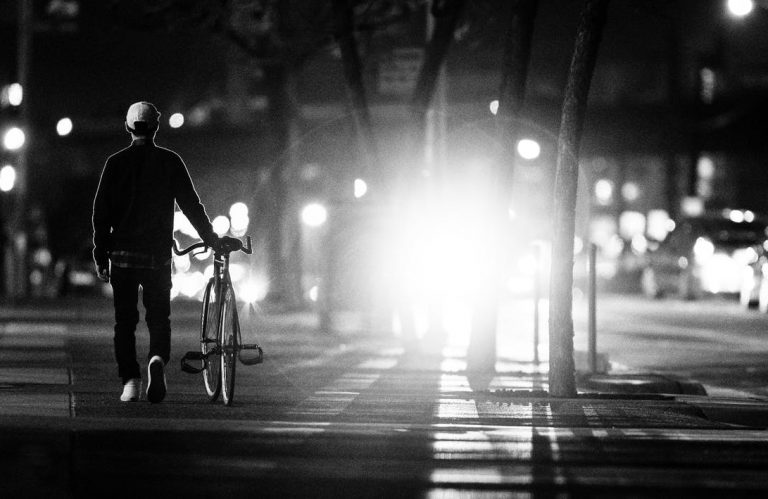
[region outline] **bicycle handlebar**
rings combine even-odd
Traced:
[[[246,241],[244,245],[241,240],[234,238],[229,238],[222,240],[223,244],[223,247],[220,252],[223,253],[229,253],[237,251],[241,251],[247,254],[252,254],[252,241],[250,236],[246,236]],[[178,243],[174,238],[173,246],[173,250],[175,254],[180,256],[200,248],[204,248],[206,249],[209,247],[203,242],[195,243],[188,247],[183,249],[178,248]]]

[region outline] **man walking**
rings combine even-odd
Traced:
[[[148,381],[146,396],[151,403],[158,403],[164,399],[166,391],[164,368],[170,358],[170,334],[171,249],[173,242],[174,202],[179,206],[207,245],[215,248],[219,242],[183,161],[175,152],[155,145],[154,138],[159,126],[160,114],[154,105],[147,102],[136,102],[127,111],[125,126],[132,138],[131,145],[107,158],[93,205],[93,255],[99,277],[112,285],[115,312],[114,349],[120,377],[123,383],[122,401],[137,401],[141,388],[141,371],[137,362],[135,330],[139,319],[137,306],[139,285],[143,290],[143,301],[150,338],[147,373]]]

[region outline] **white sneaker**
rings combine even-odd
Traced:
[[[166,392],[166,381],[164,371],[164,362],[160,356],[153,356],[150,360],[148,366],[148,376],[147,399],[152,403],[159,403],[164,399]]]
[[[120,400],[124,402],[135,401],[139,401],[139,396],[141,384],[141,379],[137,378],[129,379],[124,385],[122,394]]]

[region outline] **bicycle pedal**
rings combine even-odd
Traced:
[[[244,344],[240,346],[240,350],[238,353],[238,360],[245,365],[254,365],[259,364],[263,362],[263,352],[262,348],[258,345],[254,344]],[[242,352],[246,350],[255,351],[254,353],[248,353],[244,356]]]
[[[207,364],[207,355],[194,351],[188,351],[181,359],[181,367],[182,371],[192,374],[199,374],[206,368]],[[198,361],[202,362],[202,367],[198,368],[188,363],[190,360],[194,361]]]
[[[196,368],[188,364],[182,363],[181,367],[182,371],[183,371],[190,374],[197,374],[201,373],[204,369],[205,368]]]

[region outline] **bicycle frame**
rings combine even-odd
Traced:
[[[247,236],[245,246],[238,240],[232,239],[236,244],[232,243],[221,251],[214,253],[214,266],[212,290],[215,294],[217,301],[222,300],[223,292],[229,288],[234,299],[234,290],[229,272],[230,253],[236,251],[242,251],[248,254],[252,253],[251,237]],[[190,351],[181,359],[181,369],[187,373],[198,374],[208,369],[208,358],[212,355],[217,356],[225,353],[221,343],[220,335],[215,341],[215,346],[206,353]],[[243,364],[250,365],[261,363],[263,359],[263,350],[256,344],[245,345],[241,342],[240,329],[235,310],[235,321],[234,326],[236,335],[235,346],[237,357]],[[181,251],[174,240],[174,252],[178,255],[185,254],[199,248],[208,248],[202,243],[197,243]],[[258,354],[254,360],[246,361],[239,356],[242,349],[250,349],[257,350]],[[223,306],[215,307],[217,315],[214,322],[220,330],[223,326]],[[203,303],[203,324],[207,323],[209,310],[208,303]],[[198,368],[189,364],[189,360],[202,362],[202,367]]]
[[[222,292],[227,286],[231,286],[231,278],[229,275],[229,253],[223,254],[214,254],[213,281],[212,289],[217,297],[222,297]],[[182,370],[192,374],[197,374],[208,368],[208,357],[211,355],[221,355],[223,350],[220,343],[216,340],[216,345],[205,354],[196,352],[189,352],[182,360]],[[220,306],[215,308],[218,316],[214,319],[221,328],[222,311],[222,307]],[[186,360],[203,361],[202,368],[196,368],[188,364]],[[207,322],[209,310],[204,302],[204,311],[203,322]]]

